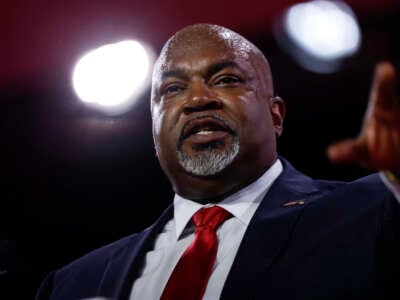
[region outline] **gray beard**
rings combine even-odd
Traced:
[[[234,136],[233,142],[231,146],[227,149],[223,151],[219,150],[217,146],[211,144],[203,149],[197,150],[195,154],[187,155],[183,150],[180,144],[177,149],[179,162],[182,167],[188,172],[195,175],[200,176],[207,176],[214,175],[220,172],[233,162],[235,158],[239,152],[239,140],[237,136]]]

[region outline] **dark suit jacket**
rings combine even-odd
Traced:
[[[351,183],[345,183],[314,180],[298,172],[287,162],[283,160],[284,170],[272,186],[256,212],[249,225],[223,289],[221,299],[385,299],[397,293],[396,299],[400,299],[400,288],[395,285],[400,279],[400,236],[399,232],[400,206],[383,184],[376,174],[361,179]],[[48,299],[67,300],[98,296],[128,300],[133,283],[141,268],[146,251],[151,249],[156,236],[171,217],[173,210],[170,206],[162,215],[155,224],[141,232],[127,237],[92,252],[59,270],[48,275],[37,294],[37,299]],[[284,205],[294,201],[291,205]]]

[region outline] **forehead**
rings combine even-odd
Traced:
[[[163,49],[155,67],[155,77],[160,77],[164,73],[177,68],[199,68],[220,61],[233,61],[240,65],[249,65],[251,57],[252,49],[251,45],[242,37],[234,33],[227,30],[222,30],[217,32],[203,32],[179,35],[171,39]]]

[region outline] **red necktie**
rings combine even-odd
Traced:
[[[217,227],[232,215],[223,208],[216,206],[211,207],[202,208],[193,215],[192,220],[196,227],[195,236],[193,241],[185,251],[175,267],[164,289],[161,300],[200,300],[203,296],[215,262],[218,246],[218,242],[216,232]]]

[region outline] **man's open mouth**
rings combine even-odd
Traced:
[[[183,128],[180,141],[187,140],[194,143],[209,143],[214,141],[223,139],[229,136],[234,134],[234,132],[229,125],[227,121],[219,117],[211,115],[205,116],[200,116],[190,120],[186,122]]]

